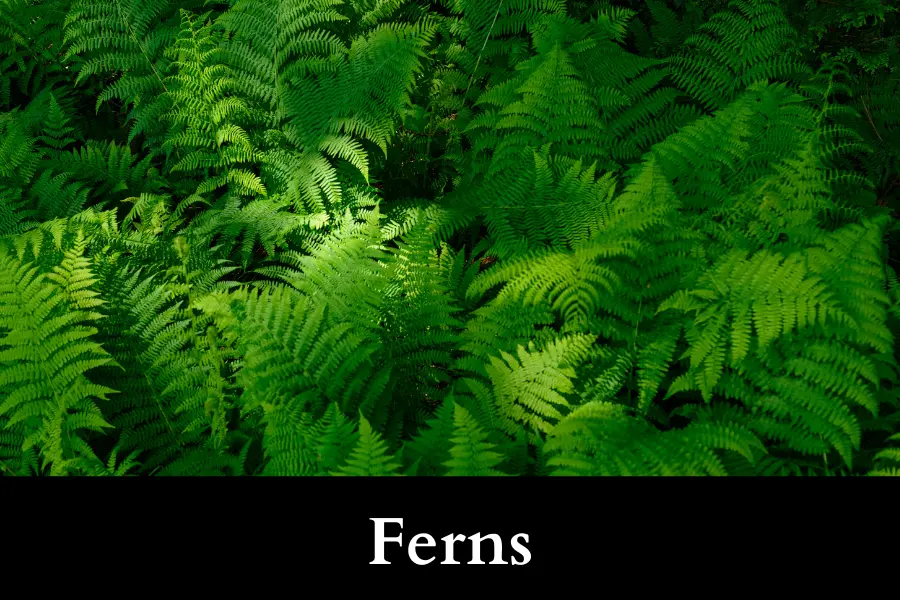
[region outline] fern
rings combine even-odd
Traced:
[[[30,263],[23,263],[6,253],[0,260],[0,286],[2,314],[0,329],[3,333],[0,355],[0,387],[3,391],[0,413],[8,419],[4,426],[8,430],[19,425],[20,451],[36,447],[40,450],[41,468],[54,475],[76,472],[80,461],[90,456],[90,448],[78,433],[85,431],[101,431],[112,426],[104,419],[97,402],[105,400],[115,390],[93,383],[86,374],[91,370],[110,363],[113,358],[91,338],[98,331],[91,324],[103,315],[90,310],[90,294],[84,289],[72,290],[73,279],[80,276],[82,283],[90,271],[75,271],[78,254],[77,250],[69,254],[67,262],[55,274],[60,276],[55,283]],[[76,301],[67,307],[67,296]]]
[[[789,475],[896,475],[898,286],[895,218],[900,208],[897,10],[880,0],[846,3],[769,0],[583,2],[555,0],[264,0],[260,1],[0,0],[0,472],[6,475],[174,476]]]

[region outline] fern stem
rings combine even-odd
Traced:
[[[181,442],[174,430],[161,404],[157,393],[147,373],[145,373],[145,378],[153,393],[155,401],[166,424],[176,443],[183,449]]]
[[[868,121],[879,140],[883,143],[884,141],[879,132],[873,121],[869,110],[865,100],[862,100],[862,104],[866,114]],[[869,89],[868,83],[866,83],[866,89],[869,96],[871,102],[871,93]]]
[[[147,54],[143,46],[137,38],[131,26],[125,18],[123,14],[119,0],[114,0],[116,4],[120,19],[125,26],[134,42],[135,42],[148,63],[155,76],[156,76],[166,93],[168,93],[168,90],[163,80],[157,71],[153,63]]]
[[[494,26],[501,10],[504,0],[500,0],[497,11],[495,13],[494,18],[486,36],[477,58],[476,63],[471,75],[465,92],[462,98],[466,97],[471,86],[475,74],[480,63],[480,59],[492,32]]]

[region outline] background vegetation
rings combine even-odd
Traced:
[[[893,239],[900,182],[900,23],[893,3],[880,0],[234,0],[0,0],[0,471],[5,475],[642,475],[900,475],[896,340],[899,292]]]

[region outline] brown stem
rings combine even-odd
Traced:
[[[872,119],[868,108],[864,99],[862,102],[867,118],[875,133],[879,140],[883,143],[884,141],[874,123]],[[870,95],[868,83],[866,83],[866,87],[868,96],[871,102],[871,95]]]

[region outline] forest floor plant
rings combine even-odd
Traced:
[[[900,204],[900,19],[891,1],[870,0],[0,0],[0,473],[11,475],[900,475],[900,402],[895,341],[900,313],[895,222]]]

